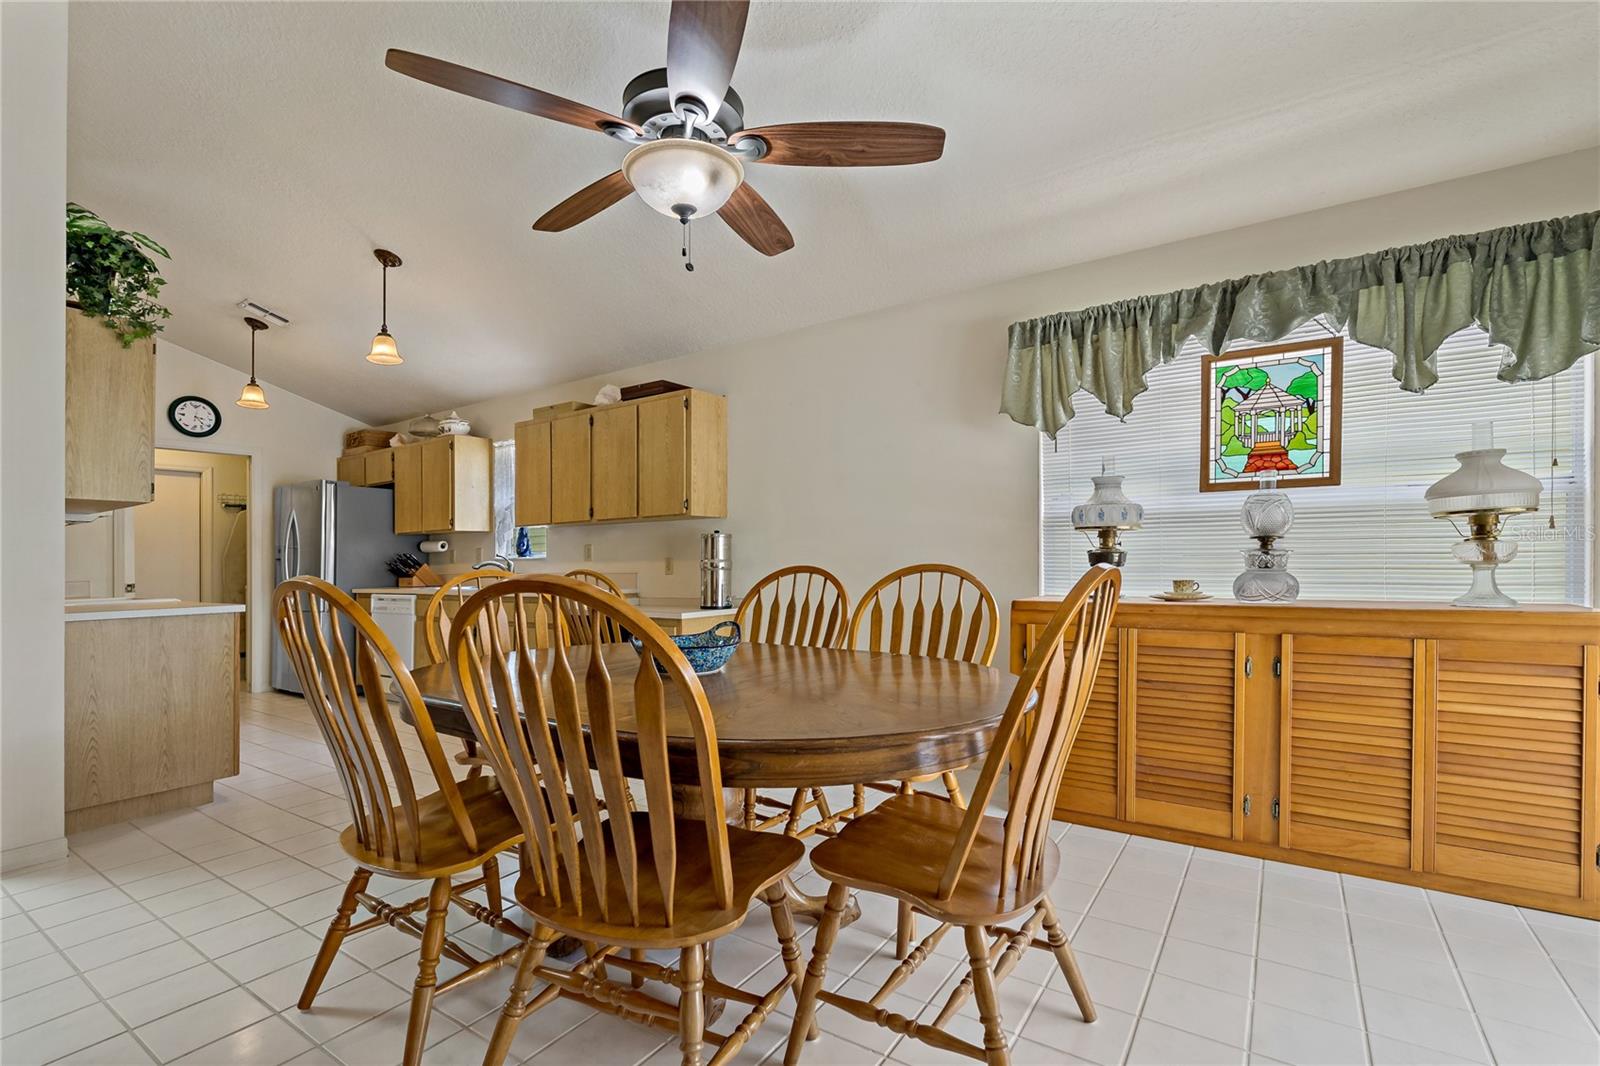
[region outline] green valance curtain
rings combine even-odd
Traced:
[[[1437,380],[1435,353],[1445,338],[1475,322],[1510,353],[1498,375],[1505,381],[1537,380],[1558,373],[1600,347],[1600,211],[1442,239],[1017,322],[1011,326],[1001,413],[1053,437],[1074,415],[1072,396],[1081,389],[1098,399],[1112,416],[1126,416],[1152,368],[1172,360],[1191,337],[1218,353],[1235,341],[1272,342],[1319,315],[1363,344],[1385,349],[1394,354],[1393,374],[1402,389],[1421,393]]]

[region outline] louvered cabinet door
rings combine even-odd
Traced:
[[[1440,873],[1578,897],[1583,863],[1596,861],[1593,854],[1584,855],[1582,827],[1586,800],[1583,755],[1584,700],[1594,701],[1596,657],[1580,646],[1440,640],[1436,646],[1436,759],[1431,870]]]
[[[1243,636],[1230,633],[1169,631],[1142,629],[1133,632],[1122,667],[1132,671],[1133,689],[1127,699],[1125,767],[1131,762],[1127,820],[1224,837],[1233,836],[1235,733],[1239,673],[1243,671]]]
[[[1421,642],[1394,638],[1288,635],[1283,638],[1283,715],[1280,793],[1280,831],[1288,848],[1406,868],[1413,864],[1413,732],[1418,706],[1416,695]]]
[[[1122,678],[1120,645],[1127,635],[1125,630],[1113,629],[1108,635],[1097,675],[1083,719],[1073,743],[1057,803],[1057,810],[1068,817],[1074,812],[1116,817],[1118,813],[1118,743],[1120,708],[1119,692]]]

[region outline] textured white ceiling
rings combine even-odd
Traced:
[[[914,168],[839,170],[750,166],[751,181],[794,231],[796,249],[765,260],[716,222],[696,228],[696,272],[680,269],[677,226],[632,198],[565,234],[533,234],[531,220],[575,190],[618,167],[624,146],[602,136],[466,98],[390,73],[381,60],[390,45],[438,56],[614,111],[629,78],[664,62],[667,4],[221,4],[73,3],[71,13],[69,194],[119,225],[144,230],[169,246],[170,340],[240,368],[248,361],[248,336],[233,305],[246,295],[290,314],[295,324],[261,338],[262,377],[371,423],[645,362],[1130,250],[1600,144],[1600,45],[1594,4],[1474,3],[1076,4],[768,3],[756,2],[734,80],[752,125],[799,120],[875,119],[935,122],[950,131],[943,160]],[[362,361],[378,319],[377,245],[395,249],[407,264],[390,275],[390,325],[408,362],[385,370]]]

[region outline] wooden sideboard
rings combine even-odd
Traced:
[[[1585,916],[1600,915],[1600,611],[1566,605],[1480,610],[1414,603],[1318,602],[1273,605],[1217,600],[1177,604],[1131,596],[1119,604],[1092,698],[1070,758],[1055,812],[1063,820]],[[1012,603],[1012,666],[1016,670],[1059,601],[1034,597]]]

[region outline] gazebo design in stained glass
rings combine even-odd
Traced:
[[[1342,338],[1331,337],[1325,340],[1238,350],[1203,358],[1201,491],[1254,490],[1264,474],[1275,473],[1282,488],[1339,484],[1339,463]]]

